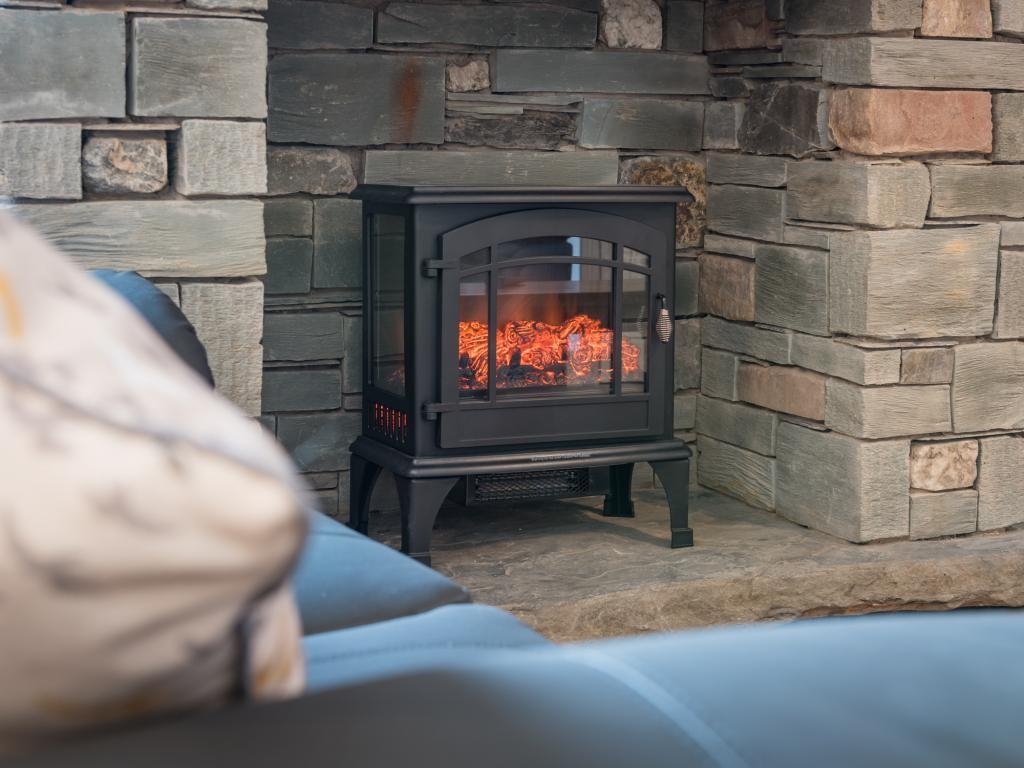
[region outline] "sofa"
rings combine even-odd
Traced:
[[[1024,653],[1024,615],[1004,610],[826,619],[647,636],[574,645],[554,645],[506,612],[473,603],[466,591],[440,574],[313,511],[309,537],[294,577],[308,667],[308,692],[297,699],[258,705],[242,702],[220,709],[130,725],[2,763],[5,768],[145,766],[149,768],[405,766],[487,768],[718,766],[1018,766],[1024,764]],[[201,373],[206,359],[188,322],[139,277],[100,276],[132,302]]]

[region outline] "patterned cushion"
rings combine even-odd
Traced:
[[[292,695],[304,685],[299,625],[287,578],[305,535],[304,492],[287,456],[251,421],[209,389],[121,298],[77,269],[26,228],[0,211],[0,636],[0,754],[121,720],[223,703],[238,694],[260,698]]]

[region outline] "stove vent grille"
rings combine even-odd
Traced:
[[[408,438],[408,418],[406,413],[397,409],[374,401],[370,406],[369,431],[376,435],[404,445]]]
[[[590,490],[590,471],[585,469],[550,470],[512,473],[475,475],[471,478],[473,499],[480,502],[550,498],[565,498],[588,495]]]

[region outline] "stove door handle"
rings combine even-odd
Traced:
[[[667,308],[667,299],[665,295],[660,293],[655,296],[658,302],[658,308],[655,314],[655,337],[662,343],[667,344],[671,341],[672,333],[672,320],[669,312]]]

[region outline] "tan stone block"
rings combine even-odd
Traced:
[[[999,93],[994,96],[994,130],[993,161],[1015,162],[1024,161],[1024,93]]]
[[[739,368],[737,386],[739,399],[766,408],[814,420],[822,421],[825,417],[825,394],[826,376],[794,367],[766,366],[743,362]]]
[[[870,88],[841,90],[833,93],[830,104],[829,125],[837,145],[848,151],[865,155],[901,155],[943,152],[970,152],[987,153],[992,151],[993,132],[991,96],[988,92],[900,90]]]
[[[851,436],[870,439],[952,432],[950,410],[950,386],[902,386],[862,387],[837,379],[832,379],[827,383],[825,424],[830,428]]]
[[[907,348],[902,351],[902,362],[900,380],[900,384],[947,384],[952,381],[954,362],[954,354],[952,348]]]
[[[921,35],[927,37],[984,38],[992,38],[993,23],[989,0],[924,0]]]
[[[917,489],[928,491],[942,491],[972,487],[977,477],[977,470],[979,447],[977,440],[963,440],[954,442],[938,443],[914,443],[911,447],[910,467],[911,487]]]
[[[700,258],[700,292],[699,299],[700,311],[732,320],[751,321],[755,320],[755,265],[753,261],[705,253]]]
[[[1020,471],[1024,463],[1024,440],[1020,435],[995,437],[981,441],[981,458],[978,482],[979,498],[978,530],[992,530],[1024,522],[1024,472]]]
[[[912,492],[910,510],[910,538],[916,540],[971,533],[977,530],[979,495],[977,491],[970,489],[942,493]]]

